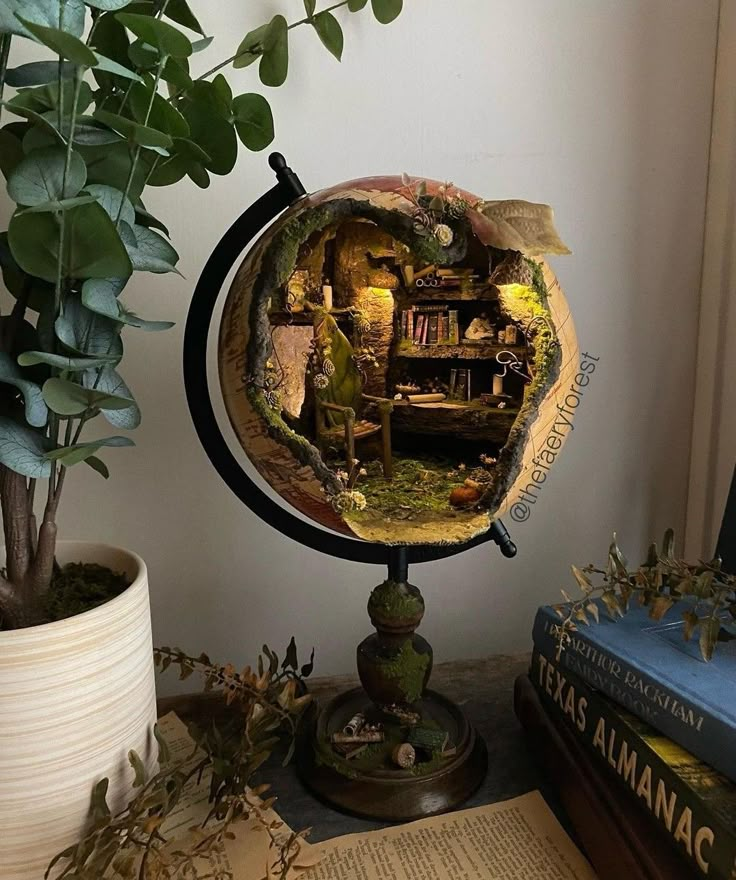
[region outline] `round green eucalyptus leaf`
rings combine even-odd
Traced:
[[[88,68],[94,66],[96,62],[96,57],[94,53],[84,42],[72,34],[57,27],[53,27],[37,24],[22,17],[18,16],[25,27],[36,39],[58,55],[76,65]]]
[[[34,427],[43,427],[46,423],[48,415],[47,408],[40,387],[26,377],[12,357],[7,352],[0,352],[0,381],[15,387],[23,395],[25,410],[25,417],[28,424]]]
[[[210,36],[211,37],[205,37],[199,40],[193,41],[192,45],[193,53],[197,53],[202,51],[209,47],[213,41],[214,37]]]
[[[180,138],[174,137],[174,152],[184,158],[206,164],[212,161],[212,157],[195,142],[186,138]]]
[[[101,184],[91,184],[84,188],[90,195],[94,197],[105,210],[109,217],[116,223],[118,219],[132,225],[135,221],[135,212],[132,204],[128,198],[117,188]]]
[[[316,0],[304,0],[304,5],[306,14],[309,19],[314,16],[316,8]]]
[[[52,443],[41,433],[26,426],[18,424],[8,417],[2,416],[0,420],[0,462],[11,470],[32,479],[49,478],[51,471],[51,463],[45,456]]]
[[[143,83],[143,79],[139,74],[131,70],[127,67],[96,52],[97,63],[94,67],[95,70],[99,70],[110,74]]]
[[[183,33],[172,26],[158,19],[144,15],[121,12],[116,14],[118,20],[130,31],[146,43],[156,48],[161,56],[171,56],[177,58],[188,57],[192,52],[192,46],[190,41]]]
[[[23,145],[20,138],[6,127],[0,130],[0,170],[7,179],[24,157]]]
[[[69,467],[87,460],[103,447],[127,447],[136,445],[131,439],[123,436],[117,436],[78,443],[70,446],[56,449],[46,453],[46,457],[49,461],[56,460],[65,466]]]
[[[348,0],[348,8],[350,12],[357,12],[363,9],[367,4],[368,0]]]
[[[372,7],[375,18],[382,24],[388,24],[394,21],[400,14],[403,8],[403,0],[371,0]]]
[[[162,79],[170,85],[180,92],[186,91],[192,87],[193,81],[189,72],[189,64],[188,59],[179,59],[169,58],[166,63],[162,72]]]
[[[142,40],[136,40],[128,47],[127,54],[130,60],[136,67],[145,71],[153,70],[157,65],[159,58],[157,50],[146,43]]]
[[[77,117],[74,128],[73,139],[74,144],[78,146],[100,146],[118,143],[123,140],[119,134],[98,121],[94,117],[83,115]],[[70,117],[63,117],[61,134],[68,140],[71,133]],[[52,111],[44,115],[50,122],[54,119],[56,114]]]
[[[180,112],[174,107],[160,94],[155,94],[151,104],[152,90],[152,84],[135,83],[129,92],[128,105],[132,115],[139,124],[144,124],[148,113],[148,120],[145,124],[149,127],[165,133],[173,137],[188,137],[190,133],[189,126]],[[150,105],[150,114],[148,109]]]
[[[88,388],[66,379],[52,377],[45,382],[42,389],[43,399],[50,410],[61,416],[71,416],[80,415],[92,409],[122,410],[127,409],[134,403],[132,399],[98,389]]]
[[[83,376],[83,382],[87,387],[95,386],[97,390],[132,402],[126,407],[111,407],[101,406],[105,419],[116,428],[126,430],[135,430],[141,423],[141,412],[129,388],[117,371],[111,366],[106,366],[97,371],[91,371]]]
[[[233,62],[233,67],[237,69],[244,68],[250,65],[263,55],[264,45],[270,24],[265,24],[246,34],[239,46]]]
[[[211,181],[209,174],[203,165],[196,161],[193,161],[188,164],[187,173],[191,180],[200,188],[205,189],[209,187]]]
[[[254,93],[248,93],[236,97],[232,103],[232,109],[235,119],[235,128],[240,139],[247,148],[253,151],[260,151],[271,144],[274,138],[274,122],[271,107],[264,96]]]
[[[19,355],[17,359],[19,366],[29,367],[41,364],[69,372],[80,372],[111,364],[115,360],[110,357],[71,357],[40,351],[28,351]]]
[[[31,206],[73,197],[78,195],[85,183],[87,175],[86,165],[80,155],[72,150],[69,168],[65,182],[66,152],[62,147],[49,147],[34,151],[17,165],[9,177],[7,183],[7,190],[11,199],[19,205]]]
[[[154,148],[154,147],[165,148],[172,145],[172,140],[169,135],[149,126],[145,126],[125,117],[102,110],[96,110],[94,118],[113,129],[130,142],[143,147]]]
[[[127,283],[127,279],[88,279],[82,286],[81,300],[84,306],[91,311],[117,321],[120,314],[120,305],[117,298]]]
[[[84,306],[79,295],[72,295],[65,298],[63,305],[63,312],[56,320],[54,327],[56,335],[60,342],[74,353],[94,357],[103,357],[110,361],[119,361],[123,353],[123,347],[119,332],[120,327],[114,319],[94,313]]]
[[[177,271],[175,267],[179,259],[179,255],[170,243],[162,236],[148,227],[135,225],[133,228],[121,222],[120,229],[134,270],[150,272],[160,274]]]
[[[86,278],[125,277],[130,275],[132,267],[124,246],[112,222],[100,204],[93,202],[75,207],[65,212],[65,247],[61,257],[61,268],[65,277],[82,279]],[[16,213],[11,220],[8,232],[10,248],[15,259],[25,272],[48,281],[55,281],[59,254],[59,223],[55,215],[50,213]]]
[[[344,36],[342,28],[335,16],[330,11],[323,11],[314,17],[312,23],[323,45],[340,61],[342,57],[344,45]]]
[[[116,11],[122,9],[130,4],[131,0],[85,0],[87,5],[104,11]]]
[[[68,211],[75,207],[95,201],[94,197],[90,195],[81,195],[72,198],[50,201],[24,209],[19,213],[30,213],[61,212]]]
[[[203,36],[205,32],[186,0],[169,0],[165,8],[165,16],[171,20]]]
[[[26,37],[31,37],[30,31],[20,22],[19,15],[34,23],[54,28],[61,28],[66,32],[79,37],[84,33],[86,8],[82,0],[12,0],[1,0],[0,5],[0,32],[17,34]]]
[[[264,39],[264,49],[259,68],[259,75],[262,83],[267,86],[276,87],[282,86],[288,75],[289,50],[288,43],[288,24],[283,15],[276,15],[269,24]]]
[[[124,191],[130,174],[132,162],[131,152],[126,142],[120,141],[108,146],[79,146],[78,151],[83,157],[87,165],[87,183],[100,183],[113,186]],[[150,167],[142,156],[137,163],[129,189],[129,198],[135,203],[142,193]]]
[[[68,62],[62,62],[61,66],[57,61],[36,61],[26,63],[7,71],[6,76],[6,84],[16,88],[28,87],[46,84],[57,81],[59,76],[66,79],[72,78],[74,70],[74,65]]]
[[[237,159],[237,138],[234,126],[209,105],[200,101],[190,101],[183,107],[183,113],[189,125],[190,131],[190,139],[196,143],[212,158],[206,165],[207,170],[217,175],[228,175],[233,168]]]
[[[168,228],[163,222],[147,211],[142,203],[135,204],[136,221],[142,225],[157,229],[163,232],[166,236],[170,238],[170,234]]]
[[[22,106],[40,113],[50,110],[58,111],[61,102],[67,115],[74,101],[75,85],[71,80],[63,79],[60,86],[56,81],[35,87],[21,89],[11,102],[16,106]],[[80,86],[77,101],[77,113],[83,113],[90,105],[94,98],[92,87],[84,80]]]
[[[180,155],[175,155],[161,162],[158,163],[148,179],[148,184],[152,186],[168,186],[176,183],[186,176],[187,172],[187,168],[190,160]]]

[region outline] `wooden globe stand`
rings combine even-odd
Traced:
[[[314,712],[301,734],[297,756],[299,775],[316,795],[337,808],[359,816],[388,821],[405,821],[448,811],[466,800],[481,785],[487,770],[487,748],[455,704],[427,688],[434,655],[428,642],[415,632],[424,615],[425,605],[419,589],[409,583],[405,548],[396,548],[391,556],[388,579],[374,589],[368,603],[368,612],[377,632],[363,640],[357,648],[357,665],[362,686],[335,697],[321,712]],[[347,745],[333,743],[333,736],[342,734],[355,716],[364,716],[367,724],[377,726],[384,737],[383,742]],[[413,766],[401,768],[396,759],[396,749],[409,742],[416,756]]]
[[[361,816],[390,821],[403,821],[448,811],[469,797],[481,783],[487,770],[487,749],[456,705],[427,688],[432,666],[432,647],[415,632],[425,612],[420,590],[408,583],[408,564],[446,558],[487,542],[494,542],[507,559],[516,555],[516,548],[502,522],[495,518],[489,529],[461,544],[415,545],[409,548],[392,547],[325,531],[298,517],[268,496],[240,465],[221,432],[213,406],[208,377],[208,338],[219,293],[236,260],[252,239],[285,210],[306,196],[304,186],[279,153],[268,157],[278,182],[240,215],[212,252],[196,285],[187,318],[184,339],[184,375],[187,398],[194,425],[211,462],[227,485],[256,515],[288,537],[315,551],[360,563],[388,564],[388,578],[372,592],[367,609],[377,631],[358,646],[358,668],[362,686],[338,697],[302,727],[297,755],[299,775],[314,793],[335,807]],[[341,755],[333,749],[332,739],[360,712],[369,724],[380,724],[384,739],[356,756]],[[413,741],[416,760],[412,767],[398,767],[393,756],[397,746]]]

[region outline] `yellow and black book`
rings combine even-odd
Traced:
[[[717,880],[736,880],[736,785],[590,686],[551,658],[534,651],[530,677],[550,717],[570,730],[587,748],[596,762],[615,784],[623,788],[631,800],[652,815],[672,845],[703,876]]]

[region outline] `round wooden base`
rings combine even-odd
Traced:
[[[456,807],[472,795],[482,782],[487,770],[487,748],[455,704],[433,691],[427,691],[418,706],[423,721],[448,732],[453,754],[404,770],[394,767],[389,759],[390,742],[383,748],[374,746],[352,759],[343,758],[333,750],[330,741],[331,734],[341,730],[357,712],[376,713],[364,690],[357,688],[334,698],[304,729],[299,739],[297,751],[297,767],[301,779],[314,794],[339,810],[365,818],[397,822],[417,819],[445,812]]]

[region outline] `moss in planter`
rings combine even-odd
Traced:
[[[82,563],[70,563],[55,571],[50,587],[43,599],[43,603],[39,616],[39,623],[53,622],[72,617],[102,605],[124,592],[131,583],[126,575],[96,564]]]

